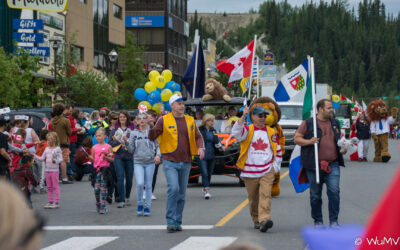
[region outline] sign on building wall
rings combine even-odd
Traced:
[[[43,29],[43,20],[33,19],[13,19],[13,29]]]
[[[15,0],[7,0],[7,3],[10,8],[21,9],[27,9],[43,11],[61,12],[65,11],[65,10],[67,6],[68,0]]]
[[[264,65],[274,65],[274,57],[275,57],[273,53],[271,52],[267,52],[264,56]]]
[[[14,32],[13,35],[13,39],[18,42],[29,43],[43,43],[44,39],[44,35],[41,33],[32,33],[18,32]]]
[[[125,26],[128,27],[164,27],[164,16],[126,16],[125,19]]]
[[[276,83],[277,70],[277,66],[275,65],[260,65],[260,75],[259,80],[261,85],[272,85]]]
[[[35,55],[42,57],[49,57],[50,55],[50,48],[48,47],[41,47],[23,46],[19,46],[19,48],[22,48],[28,51],[31,56],[37,56]]]
[[[40,13],[39,15],[39,19],[43,20],[44,24],[50,27],[55,28],[61,30],[63,30],[63,20],[59,18],[43,13]]]

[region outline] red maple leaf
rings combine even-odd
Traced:
[[[252,143],[252,147],[256,150],[264,150],[268,148],[268,144],[266,143],[264,143],[264,142],[260,137],[257,141]]]

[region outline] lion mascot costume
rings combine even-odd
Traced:
[[[281,111],[279,106],[274,100],[269,97],[258,97],[254,102],[251,108],[250,112],[251,114],[255,107],[260,106],[271,111],[269,116],[266,117],[265,124],[270,127],[274,129],[277,136],[278,136],[278,140],[282,150],[282,156],[284,153],[285,138],[281,127],[278,123],[281,117]],[[279,196],[280,192],[280,171],[275,173],[275,177],[271,192],[271,196]]]
[[[393,123],[397,117],[398,112],[398,108],[391,108],[391,116],[389,116],[389,109],[385,102],[381,100],[374,100],[369,104],[367,108],[367,112],[368,120],[371,122],[370,127],[371,133],[374,143],[375,151],[374,162],[387,162],[390,160],[391,156],[388,150],[388,142],[390,130],[390,126],[389,125]]]

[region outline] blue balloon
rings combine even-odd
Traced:
[[[176,84],[174,85],[176,89],[175,91],[181,91],[181,88],[179,84],[178,83],[174,83]]]
[[[161,102],[161,95],[159,91],[155,90],[153,91],[151,91],[148,96],[148,100],[149,99],[154,103]]]
[[[139,88],[135,90],[134,95],[135,98],[140,101],[143,101],[147,99],[147,93],[144,88]]]
[[[172,85],[175,83],[172,81],[168,81],[170,82],[167,82],[164,88],[165,89],[170,89],[173,93],[174,91],[172,87]]]
[[[164,108],[165,110],[171,112],[171,107],[169,103],[170,102],[163,102]]]

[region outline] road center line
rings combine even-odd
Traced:
[[[248,199],[246,199],[239,205],[224,217],[214,226],[218,227],[222,227],[223,226],[244,208],[248,203]],[[280,180],[281,180],[286,177],[289,173],[289,171],[287,171],[280,176]]]
[[[79,225],[75,226],[48,226],[44,227],[45,230],[50,231],[62,231],[83,230],[166,230],[166,225],[100,225],[96,226],[86,225]],[[182,225],[183,230],[204,230],[211,229],[215,226],[211,225]]]

